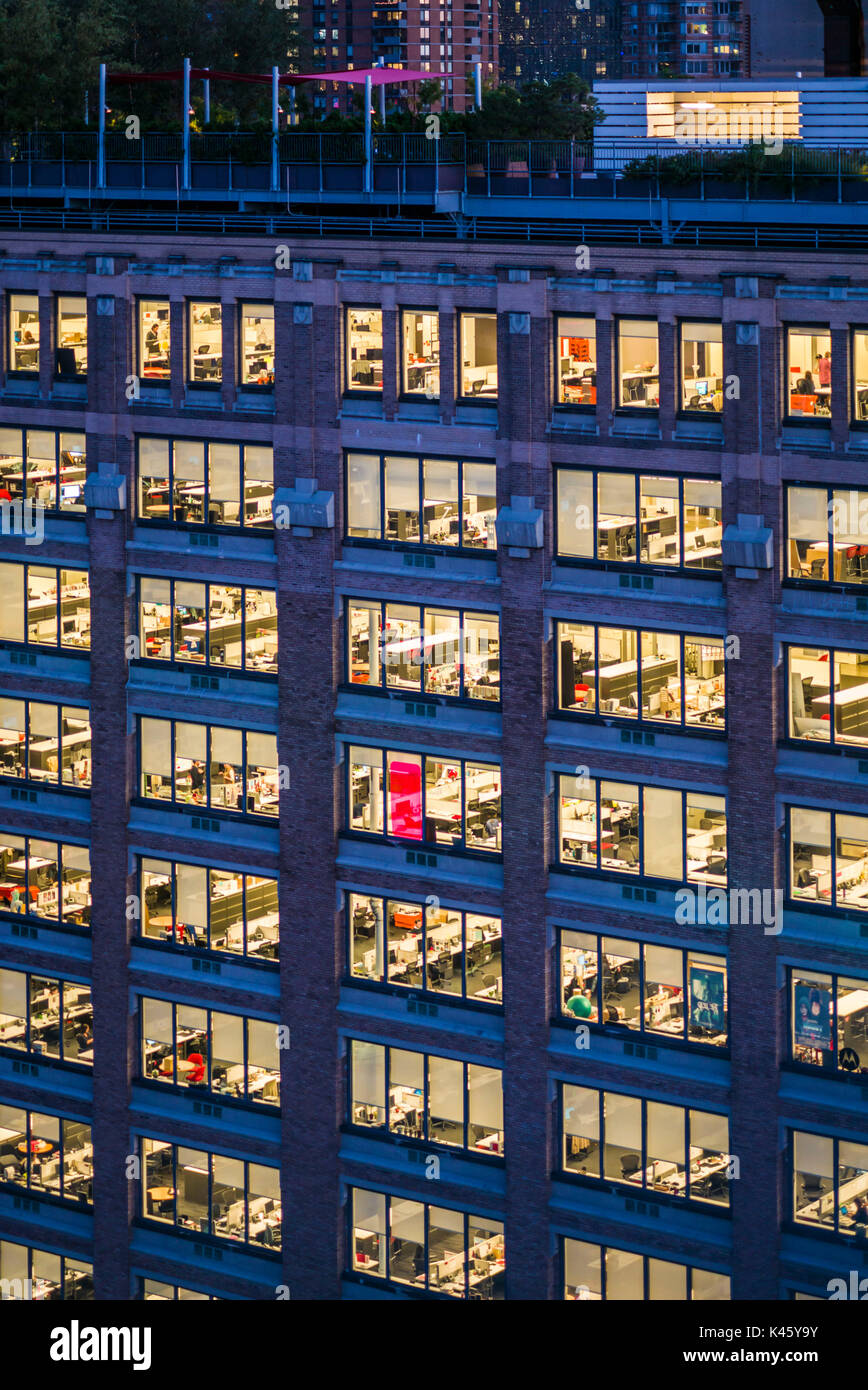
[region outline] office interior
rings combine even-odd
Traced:
[[[386,455],[352,453],[347,456],[347,536],[364,539],[408,542],[479,549],[496,549],[496,465],[492,463]]]
[[[350,829],[453,847],[495,852],[501,851],[501,791],[500,770],[497,765],[443,759],[433,756],[354,746],[350,748]]]
[[[864,1240],[868,1229],[868,1145],[817,1134],[795,1131],[792,1135],[794,1216],[797,1223],[834,1229],[837,1233],[854,1236],[860,1231]]]
[[[720,322],[697,322],[683,321],[680,325],[680,350],[681,410],[687,412],[711,412],[719,415],[723,408],[723,359],[722,326]]]
[[[561,468],[556,473],[558,512],[557,553],[571,558],[716,571],[722,570],[722,488],[719,480],[682,478]]]
[[[868,745],[868,653],[790,646],[787,650],[789,686],[790,737],[812,741],[859,746]]]
[[[561,862],[567,865],[722,886],[727,882],[727,835],[725,798],[705,793],[562,775],[560,779],[559,844]]]
[[[188,378],[194,384],[209,383],[216,384],[221,383],[223,354],[222,341],[222,305],[216,301],[199,302],[191,301],[188,305]]]
[[[790,893],[793,898],[824,902],[832,906],[857,910],[868,910],[868,817],[793,806],[789,809],[790,871]]]
[[[93,1013],[90,988],[85,984],[0,967],[0,1047],[12,1048],[41,1057],[93,1065]]]
[[[587,1178],[618,1182],[667,1195],[728,1207],[730,1194],[729,1122],[727,1116],[614,1092],[562,1083],[563,1169]]]
[[[39,369],[40,332],[38,295],[17,292],[9,295],[8,302],[9,324],[9,370],[14,373],[37,374]]]
[[[88,847],[12,834],[0,829],[0,906],[13,913],[40,917],[64,925],[81,927],[90,925],[91,901],[91,873]]]
[[[83,491],[86,475],[85,434],[76,432],[2,427],[0,431],[0,500],[18,501],[27,498],[41,504],[48,510],[84,511]]]
[[[831,358],[831,336],[828,330],[818,330],[812,327],[789,326],[786,331],[787,355],[787,401],[789,413],[794,416],[830,417],[832,397]]]
[[[200,1292],[183,1286],[175,1285],[161,1281],[146,1278],[141,1281],[141,1296],[143,1301],[223,1301],[216,1296]]]
[[[171,375],[171,348],[170,305],[168,300],[157,301],[141,299],[138,303],[139,372],[144,379],[169,381]]]
[[[616,1024],[638,1032],[720,1048],[728,1046],[728,1006],[726,959],[712,954],[615,937],[603,937],[587,932],[562,929],[560,956],[561,1013],[565,1017],[584,1022]]]
[[[497,701],[500,697],[500,657],[499,620],[496,615],[404,604],[373,602],[353,599],[348,601],[347,616],[349,678],[352,683],[478,700]]]
[[[819,1067],[845,1074],[862,1075],[868,1073],[868,980],[841,976],[829,973],[790,969],[790,1023],[792,1060],[807,1066]]]
[[[568,1238],[563,1241],[564,1253],[565,1299],[569,1301],[638,1301],[651,1300],[682,1301],[730,1301],[730,1276],[716,1272],[608,1246]]]
[[[596,361],[596,324],[593,318],[561,315],[556,317],[556,355],[557,403],[563,405],[592,407],[596,405],[597,394]]]
[[[868,492],[855,489],[791,486],[787,490],[787,538],[788,578],[859,584],[868,580]]]
[[[502,949],[502,925],[499,917],[454,909],[443,905],[387,899],[371,894],[349,893],[347,901],[347,917],[350,935],[350,957],[352,978],[502,1005],[503,954]]]
[[[241,342],[241,386],[274,388],[275,332],[274,304],[242,304],[240,308]]]
[[[253,730],[141,717],[139,721],[140,740],[141,793],[145,798],[207,806],[234,812],[244,812],[277,817],[279,798],[276,735]]]
[[[497,314],[461,313],[460,318],[461,370],[460,377],[460,395],[465,398],[497,400],[498,391],[497,326]]]
[[[0,1240],[0,1301],[92,1301],[94,1297],[93,1265],[79,1257],[67,1256],[5,1240]]]
[[[725,728],[725,659],[723,638],[690,637],[672,633],[561,622],[557,624],[559,667],[560,708],[585,713],[607,713],[622,718],[685,724],[717,729]]]
[[[226,1097],[277,1106],[280,1102],[280,1072],[277,1023],[143,996],[139,999],[141,1027],[141,1075],[150,1080],[183,1087],[196,1087]]]
[[[275,1250],[281,1248],[282,1214],[279,1187],[279,1169],[144,1136],[140,1140],[143,1171],[141,1187],[143,1216],[153,1221]]]
[[[145,937],[178,945],[193,946],[275,962],[279,954],[279,924],[277,880],[273,877],[227,869],[143,857],[140,862],[142,912],[141,931]]]
[[[352,1188],[352,1268],[367,1275],[461,1299],[502,1300],[505,1292],[505,1249],[503,1224],[492,1219],[366,1189]]]
[[[853,389],[854,394],[853,407],[854,420],[868,420],[868,333],[864,330],[854,330],[852,337],[853,344],[852,357]]]
[[[0,564],[0,639],[40,646],[88,649],[90,645],[90,595],[88,571],[55,566],[4,562]]]
[[[349,1117],[352,1125],[491,1155],[504,1155],[502,1072],[498,1069],[419,1052],[352,1039],[350,1049],[350,1088]]]
[[[87,374],[87,298],[83,297],[59,295],[56,302],[56,333],[55,370],[58,377],[83,379]]]
[[[346,370],[346,390],[351,391],[378,393],[383,390],[383,344],[382,311],[377,309],[347,307],[346,311],[345,346]]]
[[[242,670],[275,673],[277,669],[277,607],[275,591],[227,584],[201,583],[141,576],[138,580],[141,654],[151,660],[192,662]]]
[[[273,450],[271,446],[158,438],[140,436],[138,440],[137,467],[138,514],[140,519],[189,524],[211,524],[273,527]]]
[[[438,399],[440,392],[440,359],[439,316],[437,311],[402,310],[402,393],[411,396],[423,396],[429,399]]]
[[[656,409],[660,406],[658,326],[656,321],[623,318],[618,320],[617,333],[618,365],[618,406],[636,409]]]
[[[90,787],[92,746],[89,713],[86,709],[30,700],[0,698],[0,776],[18,778],[33,782],[51,783],[84,789]]]
[[[90,1126],[78,1121],[0,1103],[0,1182],[20,1186],[65,1200],[93,1204],[93,1146]]]

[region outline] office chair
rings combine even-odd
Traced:
[[[639,859],[639,843],[638,838],[628,836],[621,839],[617,846],[616,852],[616,856],[618,860],[629,865],[637,864]]]
[[[637,1172],[641,1165],[641,1159],[639,1155],[635,1153],[621,1155],[620,1161],[622,1173],[622,1179],[626,1179]]]

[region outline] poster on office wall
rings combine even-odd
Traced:
[[[726,1024],[725,975],[723,971],[708,965],[689,962],[688,968],[689,982],[689,1021],[691,1025],[713,1030],[720,1033],[725,1031]]]
[[[807,983],[799,983],[794,986],[794,1030],[795,1042],[801,1045],[831,1050],[831,992],[829,988]]]

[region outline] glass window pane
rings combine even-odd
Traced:
[[[358,308],[346,308],[346,387],[348,391],[372,392],[377,393],[382,392],[383,360],[382,312],[378,309]]]
[[[596,404],[596,327],[594,318],[558,316],[556,320],[556,363],[557,403],[564,405],[592,407]]]
[[[619,405],[647,409],[657,408],[659,401],[658,333],[656,322],[641,320],[619,319],[618,323]]]
[[[497,350],[497,318],[495,314],[468,314],[460,316],[461,359],[460,394],[464,397],[480,398],[484,400],[496,399],[498,391]]]
[[[275,345],[274,304],[242,304],[240,316],[240,380],[242,385],[273,386]]]
[[[171,374],[170,361],[170,310],[169,301],[154,301],[142,299],[138,301],[138,322],[139,366],[140,374],[147,379],[168,380]]]

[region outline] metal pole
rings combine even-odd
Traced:
[[[106,64],[101,62],[99,73],[99,106],[98,139],[97,184],[98,191],[105,188],[105,110],[106,88]]]
[[[480,110],[482,106],[482,63],[477,61],[474,65],[475,99],[476,110]]]
[[[364,145],[365,161],[364,184],[364,191],[369,194],[372,190],[372,128],[371,117],[372,81],[370,73],[365,76]]]
[[[204,123],[209,126],[211,117],[210,112],[210,78],[205,78],[203,83],[204,97]]]
[[[85,125],[89,127],[89,90],[86,90],[85,95]]]
[[[190,121],[189,117],[190,103],[190,75],[191,63],[189,58],[184,58],[183,94],[183,173],[182,186],[184,191],[190,191]]]
[[[279,148],[278,144],[279,134],[279,69],[276,65],[272,67],[272,157],[271,180],[271,192],[279,193]]]
[[[292,128],[296,123],[296,97],[295,86],[291,85],[289,89],[289,123]]]
[[[386,113],[386,95],[385,84],[381,84],[379,88],[379,110],[381,125],[385,127]],[[385,62],[383,56],[377,60],[377,66],[381,68],[385,68]]]

